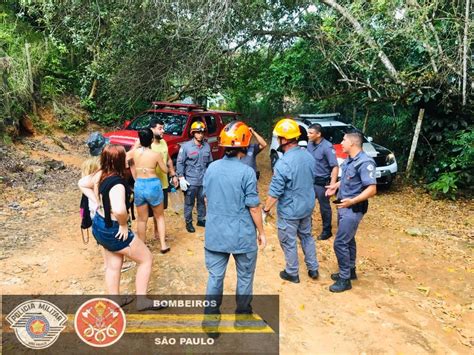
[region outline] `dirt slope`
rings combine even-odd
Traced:
[[[470,353],[474,344],[473,264],[474,210],[472,202],[434,201],[418,191],[396,187],[392,190],[379,193],[371,202],[369,212],[364,219],[357,235],[359,280],[353,283],[352,291],[339,294],[330,294],[330,273],[338,269],[332,246],[333,239],[317,243],[318,257],[321,265],[319,281],[307,278],[305,267],[301,265],[301,284],[292,284],[281,280],[277,274],[284,268],[284,258],[277,239],[274,219],[266,228],[269,244],[259,255],[254,289],[256,294],[280,294],[281,352],[286,353],[447,353]],[[80,194],[76,186],[80,164],[87,155],[83,135],[76,137],[29,137],[13,147],[1,147],[0,174],[3,178],[0,187],[1,254],[0,259],[2,294],[104,294],[102,256],[93,239],[85,246],[80,239],[78,205]],[[203,229],[198,227],[196,234],[186,234],[181,216],[167,210],[166,217],[171,252],[165,255],[159,254],[159,244],[148,231],[148,244],[155,256],[150,292],[157,294],[204,294],[207,277],[203,254]],[[259,184],[262,200],[267,192],[270,175],[268,158],[265,152],[258,158],[263,177]],[[134,293],[134,269],[122,274],[122,291],[128,293]],[[227,274],[225,293],[235,292],[235,269],[232,261]],[[314,235],[319,233],[320,221],[317,209],[314,215]],[[58,145],[59,138],[65,148]],[[300,250],[300,263],[304,259]]]

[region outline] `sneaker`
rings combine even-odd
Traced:
[[[319,274],[318,270],[308,270],[308,274],[310,278],[314,279],[318,279],[319,275]]]
[[[329,290],[336,293],[343,292],[347,290],[350,290],[352,287],[350,279],[345,279],[339,278],[334,284],[329,287]]]
[[[198,219],[197,226],[204,227],[205,227],[206,220],[205,222],[205,220],[199,221]]]
[[[193,222],[187,222],[186,225],[186,230],[190,233],[194,233],[195,231],[195,229],[192,223]]]
[[[284,280],[289,281],[295,283],[299,283],[300,281],[299,277],[298,275],[294,276],[291,275],[286,272],[286,270],[284,270],[280,272],[280,278],[282,278]]]
[[[326,240],[332,237],[333,234],[331,232],[329,233],[324,233],[324,232],[320,234],[317,238],[319,240]]]
[[[351,268],[350,273],[350,280],[357,280],[356,268]],[[332,274],[331,275],[331,279],[335,281],[336,281],[340,278],[339,273],[334,273]]]

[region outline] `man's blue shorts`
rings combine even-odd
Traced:
[[[137,178],[135,182],[134,189],[134,198],[136,206],[141,206],[147,203],[153,207],[157,206],[163,202],[163,192],[161,182],[159,178]]]

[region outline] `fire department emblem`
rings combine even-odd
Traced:
[[[115,343],[121,338],[125,331],[126,325],[126,318],[124,312],[118,304],[106,298],[96,298],[88,301],[81,305],[75,315],[74,324],[75,330],[81,340],[87,344],[94,347],[106,347]]]
[[[11,324],[11,328],[13,329],[18,340],[25,346],[32,349],[44,349],[50,346],[57,340],[67,321],[67,316],[56,306],[48,301],[40,300],[30,300],[20,304],[7,315],[6,320]]]

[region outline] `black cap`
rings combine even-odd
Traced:
[[[88,138],[86,142],[90,150],[90,154],[93,156],[99,156],[106,145],[110,143],[109,139],[104,137],[100,132],[93,132]]]

